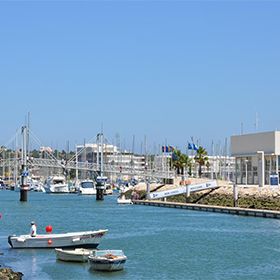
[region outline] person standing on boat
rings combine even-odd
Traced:
[[[30,233],[31,237],[36,237],[37,232],[37,228],[35,223],[33,220],[31,223]]]

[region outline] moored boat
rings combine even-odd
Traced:
[[[64,176],[55,176],[47,178],[46,183],[44,187],[46,192],[49,193],[69,193],[69,189]]]
[[[106,183],[105,186],[104,194],[107,195],[112,195],[113,193],[113,189],[111,184],[110,183]]]
[[[57,259],[62,261],[77,262],[87,262],[88,260],[89,255],[93,253],[93,250],[91,250],[83,248],[77,248],[73,250],[65,250],[60,248],[56,248],[55,250]]]
[[[99,271],[115,271],[122,270],[127,259],[122,250],[98,250],[88,257],[89,264],[91,269]]]
[[[125,196],[125,194],[122,194],[119,198],[118,196],[117,203],[120,204],[133,204],[132,200],[131,199],[127,199]]]
[[[98,230],[94,231],[77,232],[57,234],[47,234],[37,235],[33,237],[29,235],[22,235],[18,236],[14,235],[8,237],[8,242],[12,248],[82,248],[95,248],[100,244],[101,238],[105,235],[108,230]]]
[[[93,180],[84,180],[80,183],[79,190],[79,194],[84,195],[96,195],[96,190],[95,185]]]

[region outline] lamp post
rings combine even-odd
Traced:
[[[247,187],[247,176],[248,178],[247,174],[248,176],[247,167],[248,161],[246,158],[245,163],[245,172],[246,184]]]

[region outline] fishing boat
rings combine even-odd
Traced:
[[[95,248],[100,244],[101,238],[105,235],[108,230],[99,230],[95,231],[76,232],[57,234],[48,234],[36,235],[34,238],[30,235],[22,235],[18,236],[14,235],[8,237],[8,242],[12,248],[72,248]]]
[[[89,255],[93,253],[93,250],[91,250],[83,248],[77,248],[73,250],[67,250],[59,248],[54,249],[56,253],[56,257],[58,260],[72,262],[87,262],[88,260]]]
[[[54,176],[52,177],[48,177],[45,184],[44,188],[45,188],[46,193],[69,193],[69,189],[64,176]]]
[[[85,180],[81,182],[79,188],[79,194],[84,195],[96,195],[96,190],[95,185],[93,180]]]
[[[93,254],[88,257],[89,264],[91,269],[99,271],[115,271],[122,270],[127,259],[122,250],[96,250]]]

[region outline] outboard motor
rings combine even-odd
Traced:
[[[12,238],[11,234],[9,237],[8,235],[8,242],[11,247],[13,247],[11,240],[11,236]]]

